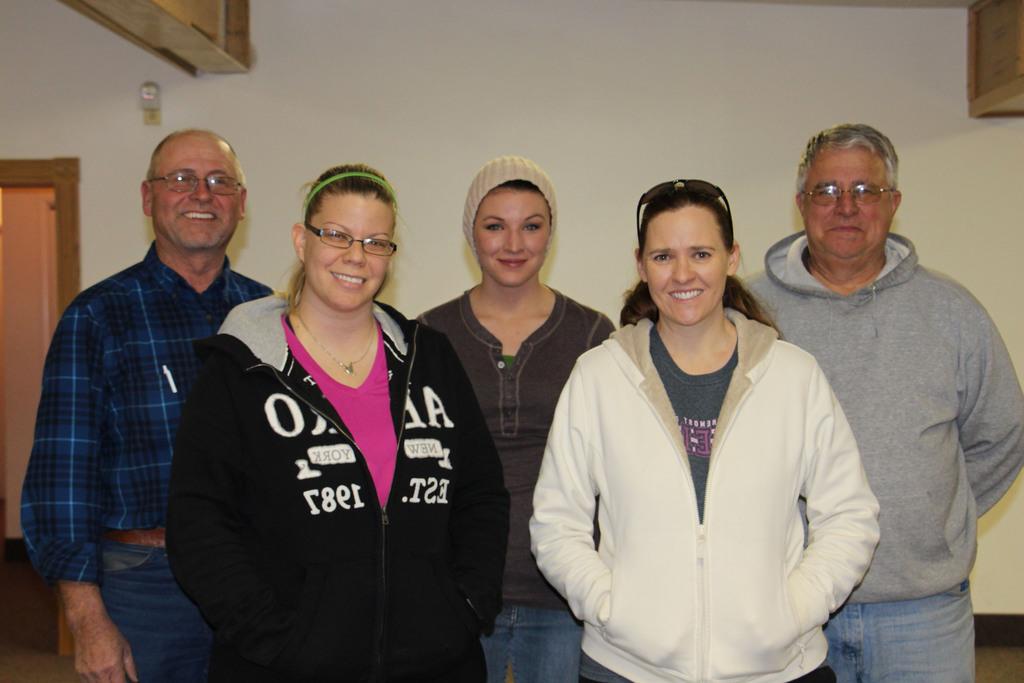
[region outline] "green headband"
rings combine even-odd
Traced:
[[[382,178],[374,174],[356,171],[340,173],[323,180],[311,189],[304,202],[303,209],[303,216],[306,220],[306,214],[309,205],[313,198],[326,186],[338,180],[350,177],[359,177],[368,179],[377,184],[385,188],[391,196],[393,204],[397,210],[397,202],[395,192],[388,182]]]

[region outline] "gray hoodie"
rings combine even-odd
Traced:
[[[823,369],[850,421],[872,489],[880,503],[881,539],[872,564],[850,602],[877,602],[912,599],[941,593],[961,583],[970,573],[976,551],[977,519],[1006,493],[1024,462],[1024,398],[1005,345],[983,307],[965,288],[948,278],[920,267],[912,242],[902,236],[888,235],[885,266],[873,284],[845,297],[832,292],[816,281],[802,265],[807,236],[800,232],[771,246],[765,258],[766,272],[752,278],[748,284],[774,318],[784,338],[811,352]]]

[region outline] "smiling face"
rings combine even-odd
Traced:
[[[473,227],[473,235],[484,284],[505,287],[519,287],[539,280],[539,273],[544,262],[551,234],[550,211],[544,196],[538,192],[499,187],[490,191],[479,205]]]
[[[193,192],[176,192],[169,190],[165,181],[144,181],[141,188],[144,214],[152,219],[158,254],[172,259],[185,258],[198,254],[222,256],[231,237],[244,213],[246,194],[245,187],[232,195],[212,195],[203,179],[212,174],[220,174],[238,178],[240,174],[237,161],[225,143],[211,136],[191,133],[174,138],[165,144],[156,161],[154,177],[162,177],[174,172],[186,172],[196,175],[200,180]]]
[[[879,270],[884,264],[885,243],[895,213],[901,201],[899,192],[885,192],[878,203],[859,205],[845,191],[837,203],[829,206],[817,206],[805,195],[797,195],[796,202],[804,222],[811,259],[831,268],[877,262]],[[854,147],[847,149],[827,149],[818,153],[807,173],[804,191],[811,191],[826,184],[835,184],[843,191],[861,182],[887,188],[885,163],[878,155],[865,148]]]
[[[323,244],[317,235],[309,231],[300,223],[293,226],[293,245],[305,271],[305,279],[298,305],[302,314],[367,313],[371,312],[373,299],[383,284],[387,273],[390,257],[365,253],[362,244],[354,242],[349,248],[339,248]],[[310,218],[309,223],[318,228],[330,228],[348,234],[358,241],[370,237],[392,240],[395,216],[391,206],[372,196],[347,193],[324,196],[317,211]]]
[[[647,225],[643,251],[637,254],[637,266],[640,277],[648,286],[651,297],[659,312],[658,329],[670,333],[702,331],[724,321],[723,299],[727,276],[735,274],[739,260],[738,243],[730,250],[724,244],[721,229],[713,212],[700,205],[689,205],[679,209],[663,212],[651,218]]]

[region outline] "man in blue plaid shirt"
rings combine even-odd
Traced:
[[[164,549],[163,531],[172,451],[182,406],[201,366],[191,341],[214,334],[231,307],[270,293],[267,287],[231,271],[225,249],[245,211],[246,189],[238,159],[226,140],[208,131],[186,130],[172,133],[155,148],[141,191],[143,212],[152,219],[155,240],[143,261],[86,289],[70,304],[58,324],[46,359],[34,444],[24,484],[21,514],[26,546],[34,565],[49,582],[57,584],[76,645],[75,665],[84,681],[120,683],[126,680],[195,682],[205,680],[211,633],[193,604],[182,593],[171,575]]]

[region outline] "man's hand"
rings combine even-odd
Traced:
[[[98,584],[62,581],[58,585],[69,627],[75,639],[75,668],[81,679],[88,683],[125,683],[129,681],[139,681],[129,644],[111,620],[103,604]]]

